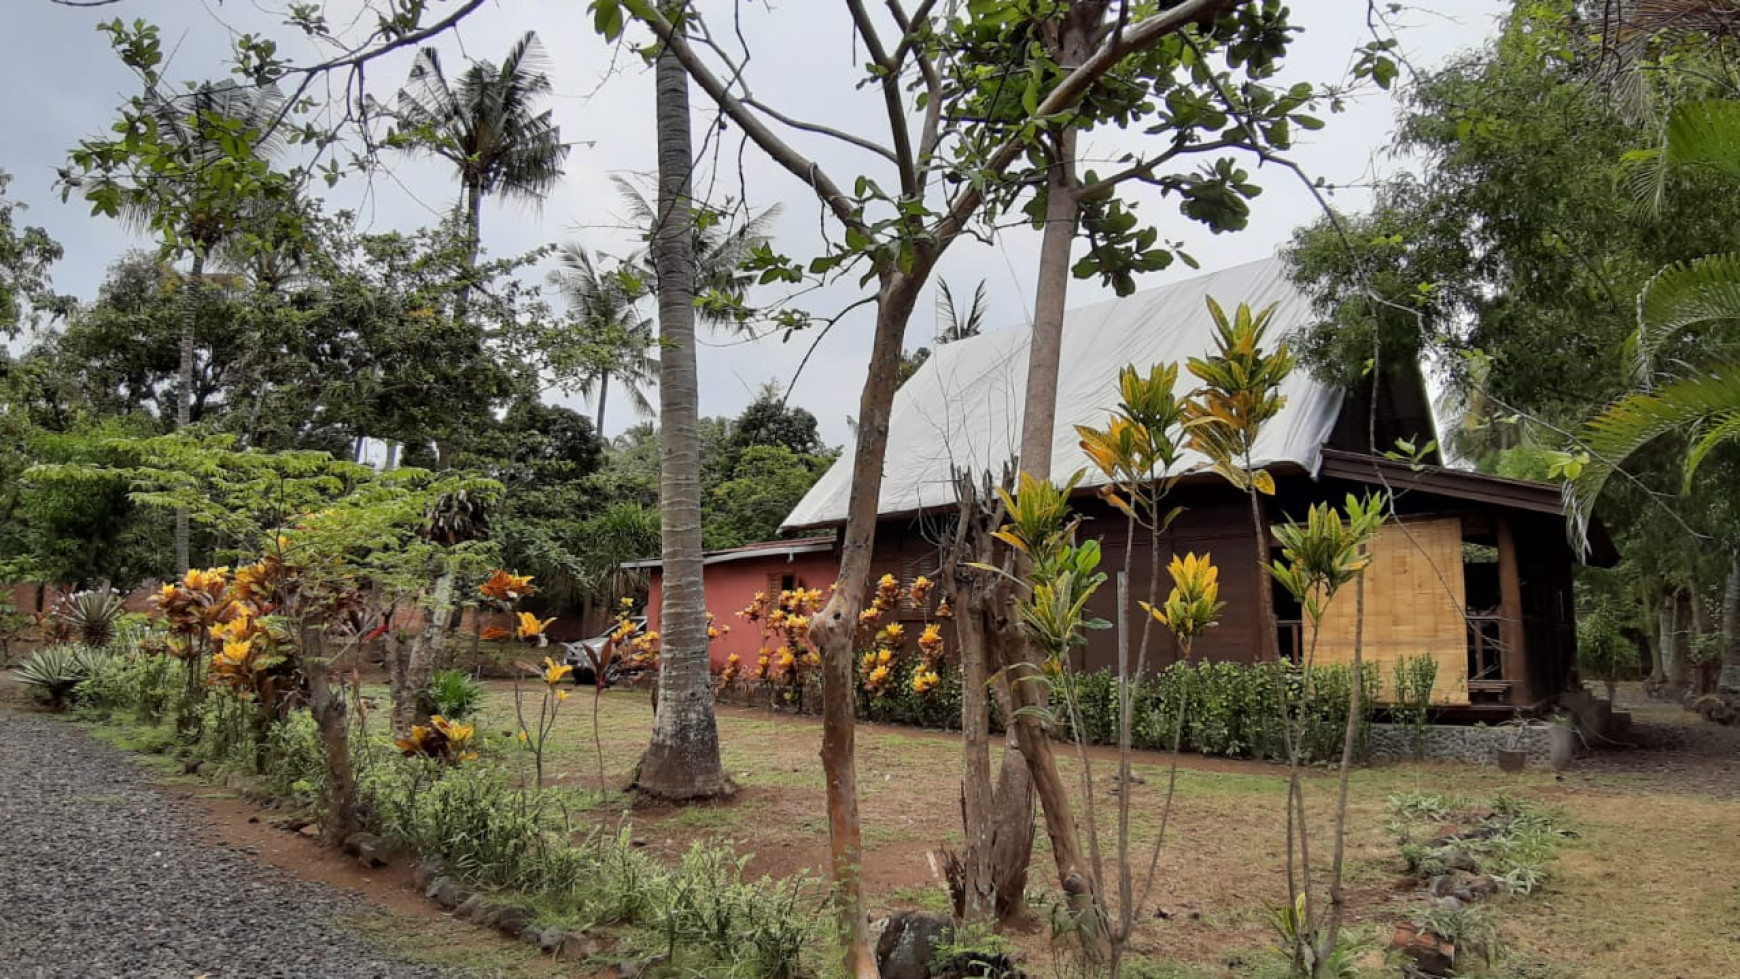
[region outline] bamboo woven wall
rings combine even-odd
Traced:
[[[1467,705],[1467,644],[1460,519],[1410,520],[1404,528],[1393,523],[1385,526],[1370,547],[1372,561],[1366,572],[1365,622],[1362,660],[1379,668],[1383,686],[1382,701],[1393,701],[1395,663],[1406,658],[1429,654],[1439,663],[1432,701],[1444,705]],[[1317,644],[1316,663],[1351,663],[1356,613],[1355,587],[1350,584],[1337,593],[1325,615]]]

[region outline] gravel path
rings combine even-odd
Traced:
[[[362,900],[273,872],[239,852],[202,845],[192,816],[175,808],[146,785],[146,775],[111,748],[93,741],[72,725],[0,706],[0,976],[17,979],[366,979],[455,979],[439,969],[393,961],[332,922],[340,916],[367,909]]]

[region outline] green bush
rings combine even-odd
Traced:
[[[1390,707],[1390,715],[1396,722],[1409,727],[1415,760],[1423,760],[1425,756],[1426,739],[1430,729],[1432,692],[1435,686],[1438,670],[1437,660],[1429,654],[1398,660],[1394,667],[1395,696]]]
[[[301,806],[312,806],[320,799],[326,775],[325,750],[317,724],[309,710],[293,710],[284,718],[270,727],[266,738],[264,774],[272,795]]]
[[[863,720],[879,723],[900,724],[941,730],[958,730],[961,725],[961,674],[958,666],[946,662],[937,668],[938,683],[923,693],[913,691],[912,680],[920,664],[908,658],[894,666],[891,677],[882,693],[873,693],[864,687],[860,678],[857,689],[858,717]]]
[[[104,650],[65,644],[42,648],[32,653],[14,672],[20,682],[29,687],[38,698],[53,710],[62,711],[77,700],[76,690],[93,672],[105,668],[112,655]]]
[[[449,669],[434,670],[431,680],[429,695],[434,709],[432,713],[449,720],[464,720],[472,716],[480,705],[485,694],[484,686],[467,672]]]
[[[164,719],[185,685],[183,678],[184,667],[179,661],[167,656],[127,652],[93,662],[91,670],[75,689],[74,696],[81,712],[95,719],[106,720],[125,714],[138,724],[153,725]]]

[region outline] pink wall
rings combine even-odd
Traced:
[[[837,579],[838,560],[831,551],[792,555],[772,554],[716,563],[705,567],[704,578],[708,611],[714,612],[716,626],[730,626],[730,632],[717,638],[710,646],[712,669],[722,671],[729,655],[736,652],[744,669],[754,668],[762,643],[760,624],[747,622],[736,614],[751,603],[756,593],[779,587],[778,577],[791,575],[799,587],[826,589]],[[647,613],[650,629],[659,629],[659,606],[662,593],[662,575],[659,569],[652,569]]]

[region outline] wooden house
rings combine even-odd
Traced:
[[[1576,686],[1573,566],[1558,488],[1440,466],[1435,453],[1421,460],[1396,461],[1388,456],[1400,438],[1424,447],[1434,438],[1430,404],[1418,363],[1382,365],[1361,391],[1343,392],[1297,369],[1284,385],[1287,404],[1258,440],[1255,462],[1275,475],[1278,492],[1262,502],[1260,520],[1268,529],[1260,552],[1248,499],[1190,455],[1171,501],[1185,510],[1159,542],[1162,555],[1208,552],[1220,568],[1225,609],[1220,625],[1196,644],[1196,658],[1247,662],[1300,654],[1305,641],[1297,605],[1258,568],[1259,558],[1278,556],[1272,526],[1303,517],[1311,504],[1379,490],[1393,495],[1398,516],[1374,543],[1366,587],[1364,656],[1381,667],[1387,695],[1394,662],[1428,655],[1439,663],[1434,698],[1449,713],[1500,720],[1518,708],[1543,709]],[[1015,328],[940,346],[898,393],[893,408],[874,556],[875,568],[907,579],[936,572],[954,501],[954,472],[997,472],[1015,457],[1020,435],[1028,331]],[[1051,477],[1061,483],[1085,468],[1078,501],[1085,534],[1101,539],[1108,573],[1125,567],[1125,519],[1096,499],[1097,475],[1079,449],[1076,424],[1102,425],[1116,399],[1116,375],[1127,364],[1183,363],[1212,350],[1212,325],[1204,300],[1276,308],[1271,343],[1306,325],[1312,314],[1308,298],[1290,282],[1279,259],[1266,259],[1072,311],[1066,316]],[[852,474],[848,451],[788,516],[784,532],[813,536],[842,526]],[[1354,603],[1350,595],[1333,603],[1316,643],[1316,663],[1346,661],[1352,654]],[[1139,534],[1128,587],[1133,602],[1120,627],[1141,629],[1136,599],[1149,595],[1150,539]],[[1117,628],[1093,634],[1079,661],[1088,668],[1113,664]],[[1107,586],[1094,599],[1096,615],[1117,623],[1114,588]],[[1163,637],[1149,660],[1165,665],[1178,654]],[[1616,559],[1597,527],[1593,561]],[[1264,622],[1258,588],[1272,591],[1274,615]],[[1196,384],[1181,368],[1180,394]],[[1160,595],[1171,585],[1162,570]]]

